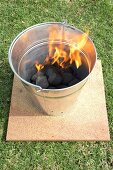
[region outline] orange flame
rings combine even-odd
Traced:
[[[35,64],[35,66],[38,71],[38,72],[45,67],[41,64]]]
[[[88,32],[79,35],[79,34],[75,37],[76,36],[69,37],[69,32],[64,32],[64,28],[62,27],[63,28],[59,30],[59,27],[57,25],[53,25],[55,26],[49,28],[49,41],[48,46],[49,54],[45,59],[44,63],[42,64],[35,64],[36,67],[38,71],[39,71],[44,68],[44,65],[57,63],[60,67],[65,68],[65,63],[69,61],[70,64],[75,63],[76,67],[78,68],[80,67],[82,63],[81,59],[80,52],[85,45],[87,41],[88,37]],[[69,47],[68,53],[65,49],[64,50],[65,46],[63,42],[65,42],[69,43],[68,47]],[[56,41],[56,45],[55,43]]]

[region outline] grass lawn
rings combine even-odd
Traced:
[[[0,170],[68,170],[109,170],[113,169],[113,141],[112,143],[113,135],[113,50],[112,52],[113,44],[113,0],[0,0],[0,139]],[[5,142],[5,137],[7,125],[8,114],[10,105],[10,101],[13,78],[13,74],[8,63],[8,49],[12,40],[13,40],[16,35],[24,29],[32,25],[43,22],[52,21],[62,21],[62,19],[67,19],[68,23],[73,25],[78,28],[84,31],[89,28],[90,32],[90,36],[94,42],[98,53],[98,58],[102,60],[105,88],[108,114],[111,138],[111,142]]]

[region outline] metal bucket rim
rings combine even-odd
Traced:
[[[20,80],[26,84],[36,88],[37,89],[39,89],[41,91],[60,91],[72,88],[73,87],[78,86],[79,83],[80,85],[80,83],[88,78],[92,72],[96,64],[97,60],[97,54],[95,46],[93,42],[89,36],[88,37],[88,38],[92,44],[95,52],[95,62],[93,67],[91,71],[88,75],[87,77],[86,77],[78,83],[72,86],[60,89],[43,89],[39,86],[35,85],[31,83],[30,83],[19,76],[15,70],[12,63],[11,57],[13,48],[16,43],[21,36],[26,32],[30,30],[35,28],[36,27],[37,27],[49,24],[51,25],[52,24],[64,24],[61,22],[44,22],[46,23],[42,23],[31,26],[19,33],[14,39],[11,44],[9,48],[8,55],[8,60],[11,68],[14,73]],[[73,26],[66,24],[66,26],[71,28],[75,30],[75,29],[82,33],[84,33],[84,32]]]

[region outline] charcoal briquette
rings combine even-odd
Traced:
[[[45,74],[45,70],[43,69],[41,70],[38,72],[37,71],[38,76],[46,75]]]
[[[56,66],[52,65],[53,66],[46,66],[45,69],[45,73],[48,77],[52,75],[54,73],[58,73],[59,71],[59,70]]]
[[[45,70],[46,75],[49,76],[54,72],[54,69],[51,67],[46,67]]]
[[[80,80],[82,80],[88,76],[89,72],[85,65],[83,63],[77,70],[77,78]]]
[[[38,76],[36,80],[36,85],[40,86],[45,89],[49,86],[49,84],[47,78],[48,77],[41,75],[43,76]]]
[[[51,74],[49,74],[48,81],[51,85],[56,85],[54,86],[61,84],[62,80],[62,78],[60,74],[54,72]]]
[[[67,84],[69,85],[67,86],[72,86],[80,82],[79,81],[77,78],[75,78]]]
[[[42,70],[38,72],[37,72],[33,75],[31,76],[30,81],[31,83],[36,84],[36,80],[38,77],[39,76],[43,76],[44,75],[44,71]]]
[[[70,69],[73,75],[76,76],[77,74],[77,68],[75,64],[72,64],[70,67]]]
[[[65,72],[63,72],[62,75],[63,79],[62,84],[66,85],[71,81],[72,81],[74,77],[71,73]]]
[[[69,67],[67,68],[61,68],[60,70],[61,74],[65,72],[67,73],[71,73],[72,74],[73,73],[71,68]]]
[[[38,74],[36,72],[32,77],[31,75],[30,81],[32,82],[36,82],[36,80],[38,76]]]
[[[37,71],[36,70],[34,67],[29,67],[29,69],[27,68],[28,69],[24,71],[23,69],[23,78],[28,81],[30,82],[31,77],[35,74],[36,74]]]

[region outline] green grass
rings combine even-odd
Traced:
[[[112,52],[113,44],[113,1],[111,0],[44,0],[0,0],[0,139],[0,170],[68,170],[109,170],[113,169],[113,141],[112,143],[113,135],[113,50]],[[32,25],[43,22],[52,21],[60,21],[63,19],[67,19],[68,23],[71,24],[84,31],[88,28],[90,31],[90,36],[94,42],[98,53],[98,58],[102,60],[105,88],[108,114],[111,138],[111,142],[5,142],[5,137],[7,125],[8,114],[10,105],[10,101],[13,78],[13,74],[8,63],[8,49],[11,42],[17,34],[26,28]]]

